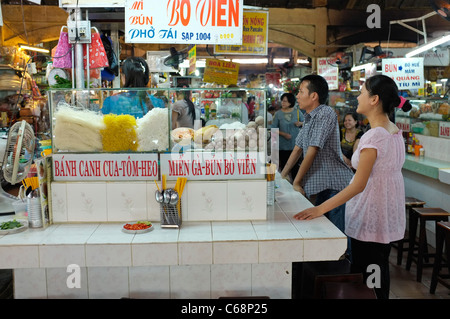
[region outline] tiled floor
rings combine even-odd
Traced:
[[[431,281],[432,267],[427,267],[423,269],[422,282],[420,283],[416,281],[416,266],[413,262],[411,268],[408,272],[405,268],[406,262],[406,252],[404,255],[402,265],[397,265],[396,261],[397,255],[397,250],[392,247],[390,258],[390,272],[391,278],[390,299],[450,299],[450,289],[449,289],[438,283],[435,294],[430,294],[429,290]]]

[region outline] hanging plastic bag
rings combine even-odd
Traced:
[[[119,73],[119,69],[118,60],[113,48],[113,44],[111,38],[107,36],[103,34],[102,33],[101,38],[105,51],[107,55],[109,66],[104,68],[106,69],[105,70],[115,75],[117,77]]]
[[[103,68],[109,66],[107,55],[101,39],[100,34],[97,29],[94,26],[91,30],[91,42],[89,46],[89,68]],[[83,56],[84,63],[84,67],[86,70],[86,62],[87,58],[86,49],[86,43],[84,46],[84,58]]]
[[[54,56],[53,57],[53,67],[58,68],[72,68],[72,46],[68,40],[68,32],[63,30],[65,27],[67,30],[67,26],[63,26],[61,29],[60,36],[58,43],[56,47]]]

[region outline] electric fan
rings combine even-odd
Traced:
[[[6,181],[13,185],[14,185],[23,180],[27,175],[33,160],[35,145],[35,138],[33,128],[25,121],[24,120],[15,123],[9,130],[3,165],[3,175]]]
[[[440,16],[448,21],[450,21],[450,4],[448,0],[430,0],[430,3],[433,8]]]
[[[393,56],[393,52],[391,51],[383,51],[382,47],[380,45],[376,45],[371,51],[367,46],[363,47],[361,54],[361,56],[359,62],[361,64],[368,62],[379,62],[384,58],[389,58]],[[369,57],[366,57],[368,53]]]
[[[327,63],[332,66],[339,67],[339,69],[351,68],[353,60],[352,55],[351,53],[341,52],[343,51],[338,51],[334,53],[327,57]]]
[[[170,66],[174,68],[174,69],[178,69],[180,63],[181,64],[188,56],[188,48],[178,51],[173,47],[171,47],[170,50],[170,56],[166,57],[163,62],[165,66]]]

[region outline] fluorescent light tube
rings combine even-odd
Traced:
[[[450,41],[450,34],[449,34],[431,42],[424,44],[409,52],[404,56],[408,58],[417,55],[423,52],[433,48],[437,46],[447,42]]]
[[[20,49],[27,50],[36,51],[38,52],[49,53],[49,50],[47,49],[45,49],[41,47],[37,47],[31,46],[20,44],[19,47]]]
[[[374,64],[372,63],[367,63],[365,64],[364,64],[352,67],[351,70],[353,72],[360,70],[362,70],[368,68],[372,68]]]

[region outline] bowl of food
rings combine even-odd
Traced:
[[[12,234],[21,232],[27,229],[28,227],[28,221],[24,220],[20,220],[12,219],[14,220],[9,220],[2,222],[0,222],[0,235]]]
[[[184,127],[180,127],[175,129],[171,131],[171,137],[173,141],[173,142],[177,143],[181,145],[189,145],[192,141],[194,134],[194,130],[191,128]]]
[[[122,226],[122,230],[124,233],[133,234],[138,234],[150,232],[152,229],[153,231],[153,226],[151,222],[149,221],[136,221],[138,222],[133,222],[127,223]]]

